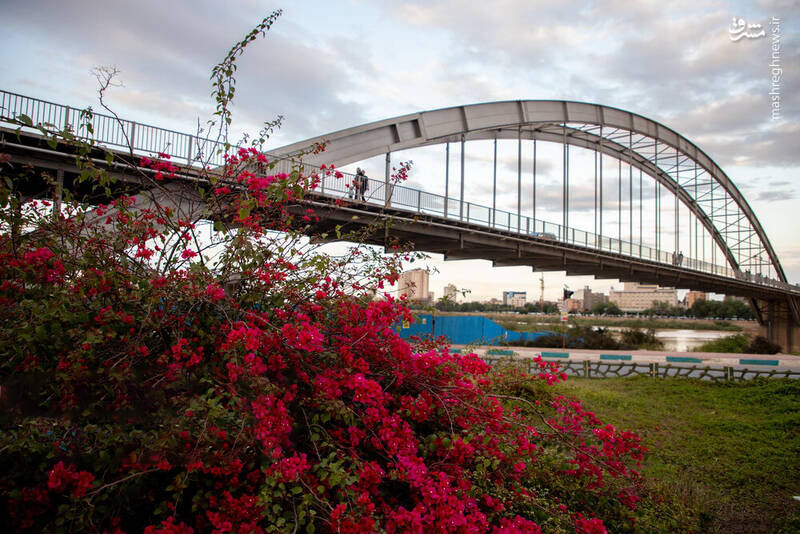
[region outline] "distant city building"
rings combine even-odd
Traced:
[[[406,296],[408,300],[422,302],[430,302],[429,279],[429,274],[427,270],[418,268],[403,273],[399,276],[397,284],[398,290],[398,296]]]
[[[626,282],[622,291],[611,289],[609,297],[609,302],[616,304],[619,309],[625,312],[640,312],[651,308],[655,302],[665,302],[671,306],[678,306],[677,291],[674,287],[663,288],[656,285],[648,284],[640,284],[633,282]]]
[[[456,302],[457,295],[458,291],[457,287],[452,283],[444,286],[444,298],[449,301]]]
[[[595,305],[608,302],[610,297],[602,293],[596,293],[592,292],[588,285],[583,288],[584,289],[576,290],[571,300],[574,300],[578,302],[577,306],[574,310],[570,308],[568,302],[568,311],[590,311]]]
[[[512,291],[503,291],[503,304],[508,306],[517,307],[524,307],[526,303],[526,292]]]
[[[700,300],[707,300],[708,298],[707,293],[698,291],[689,291],[686,296],[686,307],[691,308],[694,304],[696,302]]]
[[[569,298],[564,301],[566,311],[571,313],[583,311],[583,303],[581,300],[574,298]]]

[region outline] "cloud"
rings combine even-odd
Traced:
[[[776,190],[762,191],[758,192],[756,199],[758,201],[763,201],[772,202],[792,200],[796,198],[796,192],[790,188],[785,188]]]
[[[798,135],[800,135],[800,124],[784,122],[763,130],[759,130],[746,137],[736,136],[728,136],[724,134],[698,136],[695,141],[702,148],[726,170],[731,171],[731,166],[790,166],[795,167],[800,165],[800,153],[796,150]]]
[[[732,11],[742,8],[715,1],[679,2],[666,11],[660,2],[604,2],[577,9],[572,5],[549,2],[521,3],[508,0],[493,3],[489,10],[485,3],[448,0],[394,3],[395,9],[414,24],[450,32],[454,48],[450,55],[458,58],[443,75],[456,87],[467,87],[469,78],[476,79],[479,93],[496,93],[485,89],[485,81],[477,75],[474,65],[494,64],[508,88],[520,88],[528,82],[535,96],[585,100],[623,107],[655,119],[692,138],[717,135],[736,136],[744,140],[727,144],[731,150],[721,151],[722,157],[739,153],[762,130],[771,130],[769,101],[767,97],[769,45],[768,39],[731,43],[727,30]],[[799,69],[784,69],[783,115],[792,122],[800,111],[797,101],[800,86]],[[755,162],[781,151],[794,159],[796,151],[784,151],[789,139],[774,132],[760,134],[756,140],[763,143],[751,157]],[[797,64],[797,34],[784,27],[784,65]],[[778,2],[748,9],[751,19],[765,22],[785,5]],[[509,97],[529,96],[523,93]]]
[[[128,2],[94,0],[81,3],[81,9],[64,2],[39,2],[36,10],[22,2],[11,2],[4,7],[5,24],[38,37],[42,48],[53,48],[65,57],[65,61],[87,73],[92,66],[115,64],[120,70],[125,87],[108,92],[111,105],[187,122],[199,115],[208,116],[213,109],[209,76],[213,65],[222,59],[228,49],[268,12],[253,3],[242,1],[230,5],[204,1],[189,6],[180,2],[141,1],[133,10]],[[368,76],[375,71],[371,61],[352,39],[326,36],[316,41],[298,38],[299,34],[288,30],[284,14],[264,39],[253,42],[239,59],[234,113],[240,125],[252,129],[280,114],[286,117],[281,137],[299,139],[365,121],[363,104],[345,96],[355,73]],[[47,19],[59,22],[46,25]]]

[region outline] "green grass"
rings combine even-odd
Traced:
[[[651,451],[642,468],[653,494],[665,499],[673,513],[699,526],[698,531],[727,533],[800,532],[800,503],[791,497],[800,494],[800,381],[760,380],[719,384],[691,379],[658,379],[639,377],[623,379],[571,379],[557,386],[560,391],[579,398],[604,421],[619,427],[637,431]]]

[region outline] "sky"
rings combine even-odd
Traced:
[[[275,147],[368,122],[419,111],[497,100],[560,99],[584,101],[622,108],[669,126],[697,144],[722,167],[744,195],[770,238],[791,283],[800,282],[800,83],[800,2],[784,0],[743,2],[707,0],[650,1],[420,0],[269,1],[251,0],[205,1],[37,0],[0,0],[1,89],[76,107],[98,106],[93,67],[116,67],[120,84],[107,92],[107,102],[121,117],[193,134],[214,110],[209,77],[212,67],[261,19],[279,7],[283,13],[266,37],[251,44],[239,61],[234,116],[235,132],[257,132],[262,124],[282,114],[284,123],[267,145]],[[494,268],[482,260],[447,262],[433,254],[425,263],[435,270],[429,285],[438,298],[448,282],[471,291],[470,299],[500,298],[504,290],[528,291],[529,299],[538,299],[540,274],[523,267]],[[540,218],[561,222],[555,207],[560,207],[560,148],[543,145],[538,162]],[[438,194],[444,190],[444,148],[432,147],[394,156],[415,161],[408,181]],[[467,199],[488,205],[486,173],[491,163],[491,144],[475,142],[467,153]],[[516,210],[516,147],[507,143],[499,148],[498,206],[511,211]],[[563,286],[606,291],[620,282],[545,272],[545,298],[555,299]],[[591,231],[592,184],[571,177],[575,225]],[[777,19],[780,37],[780,118],[774,120],[769,103],[772,86],[770,24]],[[734,16],[767,29],[767,37],[732,40],[731,26]],[[361,162],[370,175],[382,176],[383,160]],[[589,160],[576,149],[576,160]]]

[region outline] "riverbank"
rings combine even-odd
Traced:
[[[684,319],[674,318],[662,319],[635,317],[590,316],[570,315],[567,323],[582,326],[595,326],[652,329],[711,330],[754,333],[758,333],[758,324],[754,321],[698,319]],[[509,330],[522,331],[531,331],[544,326],[552,329],[561,326],[561,319],[559,315],[487,313],[478,314],[464,313],[439,313],[443,315],[483,315],[497,322]]]
[[[463,344],[483,340],[497,340],[513,344],[521,339],[529,341],[529,346],[546,347],[562,347],[559,335],[563,334],[565,325],[569,325],[569,340],[567,345],[574,348],[603,349],[661,349],[681,352],[695,350],[704,344],[735,334],[745,335],[752,339],[759,334],[759,325],[752,321],[720,321],[697,319],[659,319],[635,317],[581,316],[570,315],[567,323],[561,322],[560,316],[535,314],[459,312],[436,312],[434,317],[429,311],[426,315],[421,313],[410,330],[404,325],[403,336],[433,334],[433,324],[437,325],[436,335],[446,335],[455,343]],[[487,329],[474,321],[488,321],[493,327]],[[548,338],[536,337],[549,332],[557,334]]]

